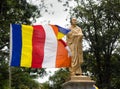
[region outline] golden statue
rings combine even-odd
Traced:
[[[82,44],[82,40],[83,36],[81,28],[77,26],[77,19],[75,18],[71,18],[70,21],[71,24],[70,29],[71,30],[67,35],[67,45],[69,46],[71,53],[71,59],[72,57],[71,63],[71,67],[69,68],[71,75],[71,76],[78,75],[82,75],[82,72],[81,65],[83,62],[83,57]]]

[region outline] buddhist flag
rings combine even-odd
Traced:
[[[95,85],[94,84],[92,89],[97,89],[99,88]]]
[[[35,25],[33,26],[29,25],[25,25],[11,24],[10,37],[10,66],[24,67],[39,68],[54,68],[65,67],[69,67],[70,65],[70,56],[67,49],[68,49],[67,45],[64,42],[64,41],[60,39],[70,31],[69,29],[66,29],[57,25]]]

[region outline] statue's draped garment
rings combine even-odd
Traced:
[[[70,71],[72,74],[82,74],[81,66],[80,66],[83,62],[83,57],[82,44],[82,40],[83,36],[82,31],[80,27],[77,26],[73,28],[71,26],[70,30],[71,30],[67,35],[67,44],[69,47],[71,51],[71,58],[72,56]]]

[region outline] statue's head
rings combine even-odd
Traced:
[[[71,17],[70,20],[71,25],[77,25],[77,21],[76,17]]]

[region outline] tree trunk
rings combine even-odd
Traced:
[[[97,79],[98,84],[101,84],[101,86],[99,85],[97,86],[101,89],[103,89],[103,85],[102,87],[103,83],[102,85],[103,81],[102,83],[103,79],[103,76],[102,78],[103,75],[102,76],[101,63],[101,59],[98,52],[95,52],[96,64],[97,62],[96,69],[96,74],[98,77],[98,81]]]
[[[104,61],[105,65],[104,72],[104,81],[103,81],[106,85],[107,89],[111,89],[111,72],[112,74],[111,69],[111,56],[107,54],[107,55],[104,56],[105,60]]]

